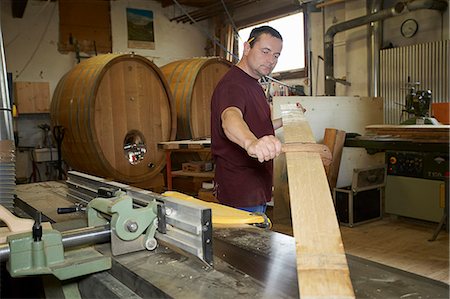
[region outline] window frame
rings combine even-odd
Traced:
[[[237,29],[238,31],[247,27],[248,27],[271,21],[288,16],[294,14],[302,12],[303,14],[303,20],[304,42],[304,68],[295,69],[274,73],[269,76],[277,80],[306,78],[308,75],[308,55],[309,57],[308,48],[308,41],[309,37],[307,35],[308,30],[307,25],[307,14],[305,14],[304,9],[294,9],[296,10],[291,9],[287,10],[283,9],[278,10],[274,10],[270,13],[260,15],[245,19],[236,24]]]

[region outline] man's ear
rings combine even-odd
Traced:
[[[243,54],[246,55],[247,55],[251,48],[249,43],[248,42],[244,42],[244,47]]]

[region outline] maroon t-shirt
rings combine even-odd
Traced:
[[[215,185],[217,199],[223,204],[235,207],[246,207],[264,204],[271,200],[273,177],[273,160],[261,163],[255,158],[250,157],[244,149],[227,138],[222,128],[221,115],[226,108],[233,106],[241,109],[245,121],[257,139],[267,135],[274,135],[274,130],[271,118],[270,108],[262,88],[258,81],[234,65],[219,82],[212,96],[211,109],[211,131],[212,153],[215,164]]]

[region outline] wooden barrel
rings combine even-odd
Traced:
[[[56,87],[51,104],[51,114],[52,126],[63,126],[65,131],[62,147],[63,159],[75,170],[132,184],[147,181],[159,173],[165,165],[165,154],[157,149],[157,142],[174,140],[176,130],[176,114],[172,106],[172,96],[168,85],[159,68],[143,56],[127,54],[104,54],[84,60],[63,76]]]
[[[169,84],[175,103],[177,118],[177,127],[176,140],[182,140],[196,138],[208,137],[211,135],[210,122],[210,109],[211,97],[216,86],[219,81],[231,66],[230,62],[224,59],[217,57],[203,57],[174,61],[160,68],[165,76]]]

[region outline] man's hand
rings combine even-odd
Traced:
[[[269,161],[269,160],[273,159],[278,156],[281,152],[281,143],[279,139],[272,135],[268,135],[261,138],[252,141],[244,146],[245,150],[247,151],[248,155],[252,157],[257,158],[259,162]]]

